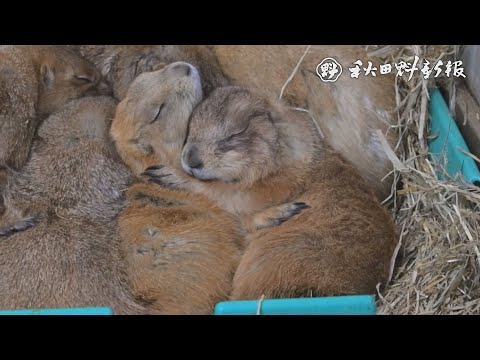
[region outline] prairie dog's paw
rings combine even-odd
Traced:
[[[291,202],[279,205],[270,207],[259,212],[254,215],[253,220],[254,230],[259,230],[265,228],[271,227],[278,226],[287,221],[293,217],[299,214],[304,210],[310,208],[310,206],[303,202]]]
[[[30,217],[21,220],[11,225],[3,227],[0,227],[0,236],[8,236],[14,233],[26,230],[27,229],[34,226],[38,223],[38,219],[34,217]]]
[[[155,183],[170,189],[182,189],[187,182],[184,177],[180,175],[180,171],[161,165],[157,165],[147,168],[141,175],[148,177],[149,182]]]
[[[156,193],[152,191],[143,191],[138,189],[130,195],[130,202],[143,204],[147,204],[162,208],[167,207],[185,206],[187,203],[175,197],[174,194],[168,194]]]

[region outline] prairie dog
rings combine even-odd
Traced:
[[[111,307],[115,314],[146,314],[150,312],[136,301],[130,289],[115,223],[97,223],[80,216],[66,216],[61,218],[53,216],[43,220],[35,226],[0,240],[0,270],[2,274],[0,281],[0,308],[5,310],[76,307]]]
[[[114,113],[116,102],[110,97],[86,97],[70,102],[50,116],[40,127],[32,151],[32,156],[21,170],[9,174],[6,192],[6,211],[4,219],[35,218],[37,225],[16,222],[13,227],[20,232],[12,231],[0,240],[0,308],[5,309],[100,306],[112,307],[116,314],[140,314],[150,312],[135,300],[129,284],[116,222],[116,217],[126,203],[124,192],[133,179],[133,174],[114,156],[115,148],[108,138],[109,124]]]
[[[245,88],[232,86],[217,89],[195,109],[190,120],[189,133],[182,154],[182,167],[189,176],[164,167],[149,172],[153,181],[181,189],[189,189],[203,194],[230,212],[240,216],[292,201],[301,201],[311,207],[281,226],[259,230],[249,236],[249,243],[235,276],[232,299],[254,299],[264,295],[268,297],[321,296],[373,293],[377,283],[386,281],[392,256],[397,240],[394,224],[388,212],[381,206],[372,189],[354,167],[320,138],[311,120],[305,115],[268,101],[265,97]]]
[[[386,177],[393,169],[393,165],[388,158],[376,133],[377,128],[383,133],[391,148],[395,150],[398,142],[398,135],[390,126],[394,124],[393,111],[395,106],[394,75],[380,75],[380,63],[377,59],[369,58],[362,48],[351,46],[318,46],[312,46],[304,58],[290,83],[285,87],[282,98],[291,106],[308,109],[330,145],[353,164],[373,187],[380,200],[385,199],[390,193],[393,180],[393,175]],[[235,84],[254,88],[263,95],[271,99],[277,99],[283,87],[299,62],[307,47],[293,45],[270,46],[230,45],[209,46],[216,57],[225,76]],[[333,57],[343,66],[343,72],[336,82],[322,82],[316,73],[317,66],[325,57]],[[351,78],[349,68],[354,68],[357,60],[362,60],[361,73],[357,79]],[[368,68],[368,61],[372,61],[376,76],[364,76],[363,68]]]
[[[128,189],[128,206],[119,216],[119,226],[129,277],[137,298],[153,312],[161,314],[211,314],[216,303],[228,299],[232,290],[233,275],[239,263],[243,245],[238,222],[231,216],[200,195],[165,189],[152,184],[138,183]],[[189,63],[176,62],[155,71],[142,73],[131,84],[124,99],[118,105],[111,129],[119,155],[138,177],[147,167],[160,162],[180,168],[180,155],[187,132],[188,120],[194,107],[202,100],[202,87],[197,69]]]
[[[46,217],[49,213],[82,215],[97,222],[111,222],[122,208],[122,197],[124,192],[134,179],[130,171],[121,162],[109,137],[109,126],[114,114],[116,102],[112,98],[96,96],[84,98],[72,101],[46,119],[39,129],[37,139],[33,145],[31,157],[25,166],[19,171],[9,171],[5,193],[5,213],[1,221],[4,227],[25,219]]]
[[[76,54],[66,49],[54,46],[2,46],[0,50],[0,132],[2,136],[0,140],[0,165],[18,169],[26,162],[35,132],[42,119],[43,119],[70,100],[84,96],[104,93],[106,89],[100,75],[93,65]]]
[[[223,75],[214,56],[207,47],[199,45],[81,45],[78,50],[84,57],[96,65],[112,86],[115,97],[120,100],[124,98],[131,83],[139,74],[156,70],[170,63],[181,61],[189,63],[196,67],[202,78],[202,86],[205,94],[210,93],[215,87],[226,85],[226,80]]]
[[[168,190],[151,184],[136,184],[128,189],[129,206],[122,213],[119,219],[119,230],[123,240],[122,244],[127,263],[127,271],[137,299],[151,311],[158,314],[212,314],[216,303],[228,300],[232,290],[233,277],[239,263],[244,247],[238,223],[234,218],[203,197],[191,193]]]
[[[121,158],[136,175],[140,175],[146,168],[160,162],[172,166],[176,164],[180,165],[180,156],[183,144],[187,134],[188,120],[195,106],[201,101],[203,94],[200,77],[196,68],[190,64],[182,62],[175,62],[157,71],[141,73],[131,84],[124,98],[118,105],[111,129],[111,134]]]

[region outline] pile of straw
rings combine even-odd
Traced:
[[[417,70],[411,80],[407,81],[408,75],[396,78],[397,108],[395,112],[396,122],[392,130],[398,131],[400,138],[396,151],[394,175],[400,190],[393,191],[390,200],[395,204],[392,209],[400,234],[400,243],[390,283],[383,289],[378,288],[378,314],[480,314],[480,189],[459,179],[438,180],[437,171],[441,171],[428,156],[428,92],[434,86],[442,86],[449,94],[448,102],[452,111],[455,104],[455,78],[451,76],[434,78],[432,74],[428,80],[424,79],[421,72]],[[415,55],[420,57],[419,65],[423,64],[423,59],[429,60],[432,67],[441,58],[444,64],[449,60],[454,61],[458,54],[458,46],[413,46],[368,46],[366,50],[386,63],[397,63],[401,60],[412,63]]]

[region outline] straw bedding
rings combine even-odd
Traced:
[[[406,81],[408,75],[396,78],[397,108],[395,112],[396,123],[391,131],[398,131],[400,138],[396,151],[398,156],[394,170],[398,191],[393,191],[390,200],[393,204],[392,212],[399,229],[400,241],[391,280],[385,288],[378,288],[378,314],[480,314],[480,189],[459,179],[438,180],[436,172],[441,171],[428,156],[428,91],[434,86],[442,86],[449,94],[448,102],[451,109],[455,104],[455,78],[451,76],[434,78],[433,73],[427,81],[418,70],[410,81]],[[412,63],[415,55],[420,57],[420,65],[424,58],[429,60],[432,67],[440,58],[445,62],[457,58],[459,46],[413,46],[367,46],[367,51],[392,64],[401,60]]]

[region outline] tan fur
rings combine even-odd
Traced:
[[[179,45],[83,45],[79,47],[80,53],[87,59],[94,63],[100,71],[112,85],[115,97],[120,100],[124,98],[131,83],[140,73],[152,71],[158,69],[167,64],[179,61],[189,62],[197,68],[202,78],[203,91],[207,94],[211,92],[215,87],[227,84],[213,54],[205,46]]]
[[[152,184],[136,184],[129,189],[129,206],[119,217],[119,226],[128,265],[128,272],[138,299],[154,312],[164,314],[212,314],[215,303],[228,299],[231,292],[233,275],[239,262],[243,245],[237,221],[200,195],[164,189]],[[111,130],[112,137],[122,158],[135,174],[139,175],[149,166],[160,162],[180,168],[180,154],[187,132],[188,120],[193,109],[201,99],[202,93],[198,75],[192,66],[190,75],[185,75],[186,63],[173,63],[160,70],[141,74],[132,83],[125,97],[118,106]],[[153,121],[161,104],[165,104],[157,120]]]
[[[239,233],[238,224],[227,214],[202,197],[184,192],[173,191],[147,184],[137,184],[130,188],[128,194],[130,205],[119,217],[120,234],[124,240],[123,245],[127,260],[129,276],[139,299],[152,310],[161,314],[212,314],[214,306],[217,302],[228,300],[231,293],[233,276],[238,265],[243,243]]]
[[[391,115],[395,105],[394,80],[393,75],[380,75],[379,70],[379,60],[369,59],[364,49],[352,46],[313,46],[303,60],[295,76],[285,89],[283,99],[292,106],[309,109],[319,125],[328,142],[352,163],[375,189],[377,194],[382,200],[390,194],[393,176],[383,179],[393,168],[378,140],[375,130],[380,129],[393,149],[397,147],[398,135],[393,129],[388,128],[396,122]],[[279,97],[281,89],[304,53],[306,46],[283,45],[279,46],[223,45],[210,46],[227,78],[236,84],[257,88],[259,92],[271,99]],[[334,83],[323,83],[315,72],[318,64],[326,57],[334,57],[343,66],[343,72],[338,81]],[[377,67],[376,77],[363,75],[363,69],[359,79],[351,79],[349,69],[355,60],[361,60],[366,69],[368,59]]]
[[[49,221],[44,221],[32,228],[15,234],[0,241],[0,270],[2,274],[0,278],[0,309],[27,309],[81,307],[111,307],[115,314],[144,314],[149,312],[140,305],[136,303],[130,291],[115,225],[94,223],[89,219],[75,216],[59,218],[52,217]]]
[[[339,156],[327,153],[326,158],[317,164],[319,170],[312,183],[296,200],[308,203],[311,207],[281,226],[257,232],[251,239],[235,275],[231,299],[258,299],[263,295],[269,298],[351,295],[360,294],[374,294],[378,283],[386,284],[389,272],[390,261],[397,242],[393,222],[386,210],[379,205],[368,185],[360,178],[356,170]]]
[[[1,239],[0,248],[0,309],[72,307],[99,306],[112,307],[117,314],[148,313],[147,309],[136,303],[128,282],[119,234],[117,233],[116,218],[125,205],[124,192],[133,179],[127,168],[115,158],[115,150],[108,136],[109,123],[113,116],[116,103],[113,99],[106,97],[86,97],[69,103],[49,117],[39,128],[38,137],[32,149],[32,156],[21,171],[9,173],[6,191],[6,219],[16,216],[35,216],[39,224]]]
[[[233,299],[253,299],[265,295],[269,297],[313,296],[374,293],[377,282],[386,282],[391,257],[397,241],[393,222],[389,214],[380,204],[370,187],[353,166],[321,141],[311,120],[306,116],[267,101],[263,96],[239,87],[219,88],[195,109],[190,121],[189,133],[182,155],[182,167],[196,178],[189,177],[165,167],[155,171],[152,177],[155,181],[193,190],[208,196],[221,207],[242,217],[290,201],[300,201],[312,207],[282,225],[253,233],[234,280]],[[202,165],[195,168],[189,167],[191,162]]]
[[[170,165],[179,164],[179,156],[187,132],[188,120],[193,109],[202,100],[202,94],[200,78],[196,69],[192,67],[191,74],[185,75],[185,68],[192,65],[178,61],[160,70],[140,74],[131,85],[123,100],[118,105],[115,118],[112,124],[111,133],[112,137],[115,141],[118,152],[124,161],[136,175],[141,174],[147,167],[161,162]],[[161,104],[165,104],[159,117],[155,119]]]
[[[186,63],[177,62],[155,71],[140,74],[132,83],[125,97],[117,106],[116,113],[110,132],[119,153],[123,160],[136,175],[142,174],[145,169],[158,163],[181,171],[180,155],[187,134],[188,120],[193,110],[202,98],[202,93],[198,73],[194,67],[190,75],[186,77],[179,67],[192,66]],[[272,222],[293,216],[299,206],[292,204],[285,204],[278,208],[267,209],[265,213],[252,213],[250,217],[241,219],[246,229],[253,232],[258,228],[274,226]],[[161,104],[166,104],[157,120],[153,121]]]
[[[0,164],[17,169],[21,167],[26,162],[35,132],[41,120],[70,100],[87,95],[92,95],[105,90],[99,74],[91,64],[72,52],[55,46],[2,46],[0,52]]]
[[[309,109],[332,147],[338,151],[356,166],[363,176],[373,185],[378,196],[382,200],[390,194],[393,178],[392,174],[385,178],[392,170],[392,165],[385,153],[375,132],[378,129],[382,131],[391,147],[395,150],[398,139],[397,133],[389,126],[395,122],[391,115],[395,105],[394,76],[379,74],[379,60],[368,58],[364,50],[355,46],[317,46],[312,47],[304,59],[296,75],[286,88],[282,98],[292,106]],[[140,73],[171,62],[180,60],[190,62],[198,68],[203,81],[205,95],[216,87],[226,85],[225,75],[232,83],[253,87],[272,100],[278,98],[280,91],[305,51],[306,46],[279,45],[281,46],[223,45],[206,46],[198,45],[152,45],[144,46],[122,45],[81,45],[79,50],[87,59],[91,60],[110,81],[113,85],[115,94],[120,100],[124,97],[131,81]],[[334,57],[342,64],[344,73],[336,83],[323,83],[315,73],[316,67],[326,57]],[[369,59],[377,68],[376,77],[360,75],[360,79],[351,79],[348,67],[352,67],[355,60],[362,60],[365,68]]]
[[[5,187],[7,183],[7,173],[5,169],[1,167],[0,168],[0,217],[2,216],[5,210],[3,195],[3,190]]]
[[[76,214],[91,218],[96,221],[110,222],[121,209],[123,192],[133,180],[133,176],[119,160],[113,143],[109,137],[109,126],[114,114],[116,102],[110,97],[86,97],[69,103],[49,117],[38,130],[38,138],[33,144],[31,158],[20,171],[10,171],[5,196],[6,213],[0,223],[10,224],[23,218],[35,217],[42,218],[51,213],[60,214]]]

